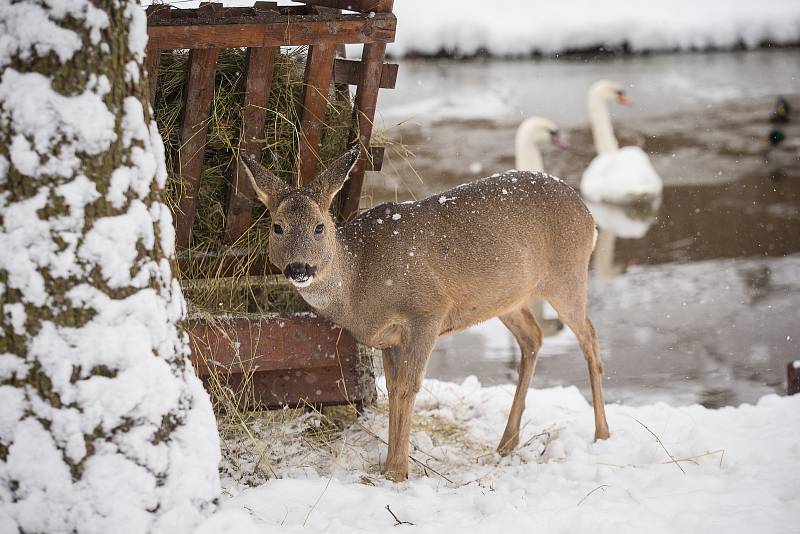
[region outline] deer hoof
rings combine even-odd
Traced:
[[[407,471],[395,470],[386,470],[384,474],[385,478],[393,482],[398,483],[407,480],[408,476]]]
[[[596,442],[602,440],[608,439],[610,436],[610,434],[607,428],[603,429],[600,429],[596,430],[594,440]]]
[[[506,438],[505,435],[501,440],[501,441],[497,448],[497,452],[502,456],[507,456],[517,447],[519,440],[518,436]]]

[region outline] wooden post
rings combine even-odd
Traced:
[[[267,106],[274,70],[275,48],[249,48],[247,58],[246,87],[243,104],[243,121],[240,147],[242,156],[250,155],[260,158],[260,144],[256,139],[263,137]],[[226,200],[224,242],[230,244],[238,240],[251,224],[253,189],[237,158],[229,168],[229,186]]]
[[[148,79],[149,100],[151,108],[155,109],[155,97],[157,88],[158,72],[161,50],[150,43],[146,46],[145,67],[145,72]],[[148,20],[157,18],[162,19],[170,17],[170,10],[169,6],[155,4],[147,7],[146,12]]]
[[[332,77],[335,52],[335,45],[325,43],[309,46],[305,75],[305,82],[303,98],[303,110],[299,143],[298,156],[300,160],[300,185],[308,183],[315,175],[319,160],[319,152],[322,130],[328,99],[329,90]]]
[[[787,363],[787,394],[792,395],[800,393],[800,360]]]
[[[178,207],[179,212],[176,216],[176,245],[178,249],[187,249],[190,243],[192,227],[197,207],[197,196],[199,191],[207,129],[207,123],[214,92],[214,77],[219,50],[215,48],[192,49],[189,54],[189,69],[184,98],[184,105],[181,129],[181,146],[179,152],[178,164],[183,188]]]
[[[145,66],[145,71],[148,82],[149,100],[151,108],[155,109],[155,99],[157,87],[158,75],[158,71],[160,60],[160,53],[161,51],[153,47],[148,46],[146,49]]]
[[[383,67],[386,43],[378,42],[363,45],[361,76],[356,94],[353,116],[353,128],[351,132],[349,146],[359,143],[365,148],[369,148]],[[347,220],[357,214],[359,205],[364,176],[367,165],[367,150],[362,150],[361,155],[350,173],[350,178],[340,194],[340,215],[343,220]],[[377,0],[374,11],[384,13],[391,12],[393,5],[393,0]]]

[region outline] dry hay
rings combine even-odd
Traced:
[[[189,250],[183,252],[192,266],[192,277],[205,280],[182,280],[191,312],[220,313],[240,313],[289,312],[305,309],[297,295],[274,278],[260,276],[258,281],[247,277],[246,268],[259,255],[266,252],[270,227],[269,213],[261,203],[254,202],[251,226],[237,242],[227,245],[222,241],[225,222],[225,200],[228,184],[228,170],[240,149],[246,49],[224,49],[220,53],[216,69],[214,95],[207,127],[207,135],[197,208]],[[261,162],[277,175],[292,183],[296,175],[304,83],[305,46],[276,54],[274,75],[266,111],[267,118],[262,140]],[[187,50],[161,54],[155,108],[155,118],[164,141],[168,175],[166,200],[175,212],[185,188],[181,180],[179,150],[181,146],[180,123],[183,107],[189,55]],[[321,165],[326,165],[345,150],[352,117],[352,102],[335,98],[332,91],[329,96],[322,136]],[[245,269],[226,280],[218,277],[218,262],[208,260],[232,252],[243,257]]]

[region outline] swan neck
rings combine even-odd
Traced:
[[[588,111],[592,128],[593,138],[597,154],[602,154],[612,152],[618,150],[619,146],[614,133],[610,115],[607,104],[600,95],[590,94],[588,101]]]
[[[538,147],[532,138],[521,131],[516,137],[515,142],[515,167],[517,170],[538,172],[536,171],[543,171],[543,162],[541,153]]]

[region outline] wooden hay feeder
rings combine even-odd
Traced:
[[[221,4],[207,3],[196,9],[176,9],[164,4],[148,7],[148,34],[147,73],[157,73],[161,53],[189,49],[189,64],[180,130],[180,173],[186,188],[175,211],[177,257],[183,276],[195,277],[197,272],[212,272],[221,277],[244,271],[248,275],[276,274],[266,257],[244,259],[231,252],[214,259],[214,269],[193,269],[188,249],[196,213],[216,64],[221,48],[247,48],[241,151],[258,156],[262,148],[257,138],[264,128],[275,59],[282,46],[308,45],[298,149],[300,182],[305,184],[317,173],[324,115],[331,82],[335,84],[337,94],[349,98],[349,85],[357,85],[348,146],[358,143],[366,147],[338,198],[339,216],[345,220],[357,213],[365,170],[380,170],[384,149],[370,146],[378,89],[394,87],[398,66],[383,63],[386,43],[394,40],[396,20],[391,11],[393,0],[307,0],[303,5],[278,7],[276,2],[256,2],[253,7],[224,8]],[[188,323],[195,366],[207,385],[220,369],[226,376],[226,385],[234,388],[243,381],[253,382],[253,404],[266,407],[358,403],[372,399],[376,393],[368,356],[349,333],[316,316],[196,319]],[[226,198],[224,238],[226,243],[235,243],[250,226],[254,193],[239,165],[230,165]],[[341,58],[345,44],[364,44],[361,61]],[[150,102],[155,103],[157,76],[150,77]],[[355,11],[344,15],[343,9]]]

